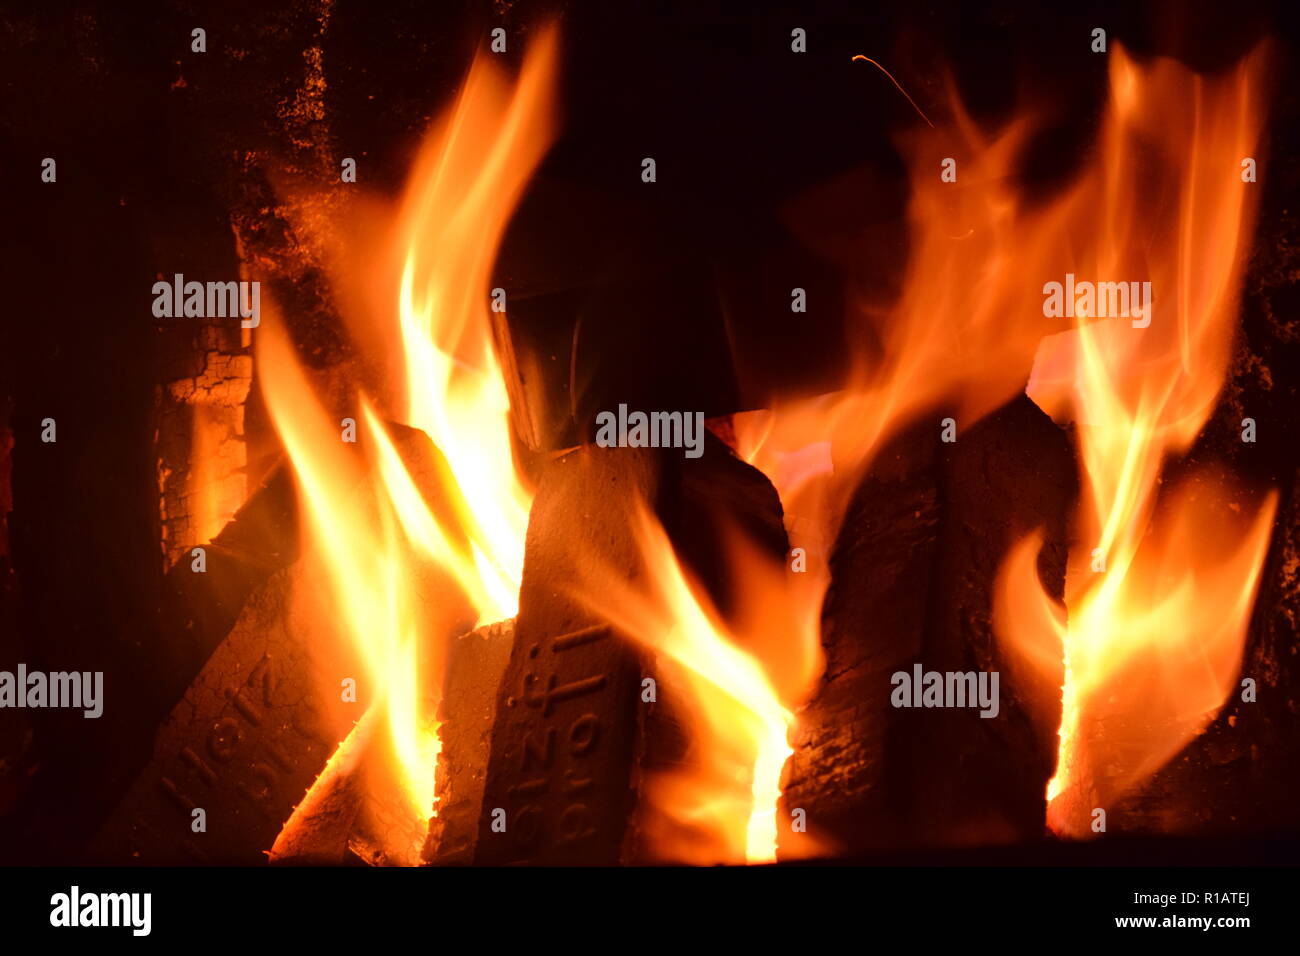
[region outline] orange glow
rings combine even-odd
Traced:
[[[993,137],[978,129],[953,92],[946,122],[910,133],[903,147],[909,158],[911,194],[906,215],[911,249],[898,300],[887,304],[857,300],[850,313],[851,371],[839,391],[810,397],[780,396],[766,409],[733,416],[738,454],[767,475],[781,496],[792,546],[804,548],[808,557],[806,584],[793,599],[803,603],[791,612],[816,630],[829,577],[828,560],[851,496],[885,442],[906,425],[930,414],[937,442],[943,417],[954,416],[958,433],[1021,392],[1040,339],[1060,325],[1044,317],[1039,286],[1024,277],[1053,274],[1071,242],[1059,210],[1032,205],[1013,190],[1011,173],[1033,129],[1029,119],[1020,119]],[[943,182],[938,175],[939,157],[961,156],[958,182]],[[792,705],[797,708],[811,696],[818,675],[813,675]]]
[[[1022,391],[1040,339],[1064,326],[1043,316],[1041,286],[1027,277],[1055,275],[1073,245],[1065,208],[1036,206],[1013,189],[1013,173],[1034,127],[1029,117],[1020,118],[993,136],[978,128],[951,91],[948,120],[910,133],[902,144],[909,164],[911,194],[906,213],[910,252],[897,301],[882,304],[860,297],[851,307],[849,319],[851,371],[839,391],[810,397],[778,396],[767,409],[734,416],[739,454],[774,480],[788,514],[813,535],[809,549],[833,542],[846,502],[883,443],[905,425],[942,407],[956,419],[959,432]],[[961,157],[957,182],[943,182],[939,175],[939,157]],[[934,433],[938,436],[941,415],[934,413]]]
[[[682,863],[759,863],[775,861],[781,772],[792,750],[786,739],[793,719],[792,705],[800,699],[822,668],[816,618],[802,613],[817,605],[794,594],[802,580],[741,539],[732,541],[731,558],[742,571],[744,600],[737,620],[727,624],[680,563],[662,526],[644,504],[638,506],[634,523],[643,566],[643,577],[632,585],[612,574],[588,583],[581,596],[595,612],[655,654],[663,693],[684,708],[694,757],[684,767],[660,774],[646,784],[646,797],[671,825],[650,830],[656,856]]]
[[[493,344],[489,299],[490,271],[511,211],[550,141],[556,39],[552,29],[538,33],[517,83],[507,79],[485,54],[476,59],[457,101],[426,140],[399,210],[382,218],[380,251],[334,250],[340,298],[358,309],[351,319],[360,348],[368,348],[377,368],[397,354],[396,387],[371,398],[360,392],[327,409],[309,381],[272,307],[257,333],[258,371],[270,415],[297,475],[304,515],[304,559],[330,587],[318,615],[336,620],[344,640],[330,673],[357,679],[357,703],[366,713],[365,784],[376,803],[420,826],[394,828],[408,834],[383,849],[393,862],[418,861],[419,846],[408,845],[411,831],[424,829],[434,809],[434,776],[439,744],[434,716],[441,690],[447,642],[470,625],[512,617],[516,611],[530,493],[519,481],[513,465],[508,401]],[[320,777],[285,828],[288,843],[297,819],[321,801],[312,794],[357,762],[359,743],[353,741]],[[429,456],[403,448],[385,419],[413,426],[433,440]],[[357,443],[343,441],[342,418],[353,418]],[[306,221],[299,226],[320,229],[319,243],[332,241],[325,223]],[[326,688],[331,700],[340,693],[338,683]]]
[[[357,681],[357,698],[386,713],[382,731],[389,735],[400,762],[393,770],[404,811],[415,819],[427,819],[433,804],[433,776],[437,747],[436,729],[422,699],[431,690],[422,678],[429,672],[421,655],[426,616],[422,614],[409,566],[408,552],[390,503],[368,485],[365,465],[340,439],[340,431],[318,403],[278,322],[263,321],[258,338],[258,358],[264,370],[262,386],[281,440],[297,474],[305,515],[304,536],[310,547],[303,557],[313,569],[320,567],[330,584],[331,607],[318,609],[322,615],[336,615],[340,631],[350,637],[362,671],[338,675]]]
[[[1076,834],[1090,822],[1072,809],[1075,797],[1093,807],[1154,771],[1213,718],[1233,682],[1275,503],[1244,507],[1230,483],[1205,473],[1183,483],[1149,530],[1166,456],[1187,450],[1213,409],[1229,358],[1242,259],[1253,222],[1253,188],[1240,180],[1242,158],[1254,155],[1261,118],[1257,100],[1258,52],[1228,77],[1206,80],[1167,60],[1143,67],[1118,50],[1110,55],[1112,92],[1100,146],[1071,186],[1049,202],[1032,203],[1014,189],[1018,162],[1036,125],[1027,111],[993,136],[979,130],[952,95],[949,120],[910,139],[909,261],[900,296],[891,306],[859,305],[861,340],[876,335],[879,349],[856,348],[852,373],[842,391],[812,398],[781,398],[767,410],[735,416],[738,451],[773,480],[784,502],[792,543],[828,555],[849,497],[885,440],[904,424],[945,409],[961,430],[1020,392],[1033,365],[1029,394],[1051,415],[1078,421],[1086,500],[1077,521],[1078,539],[1066,587],[1071,624],[1043,592],[1034,567],[1039,538],[1024,541],[1008,559],[999,585],[997,630],[1049,687],[1065,688],[1060,768],[1051,785],[1052,825]],[[1151,281],[1155,316],[1147,328],[1085,315],[1067,332],[1068,319],[1045,316],[1043,284],[1070,273],[1091,281]],[[944,183],[936,172],[939,157],[958,157],[957,181]],[[1090,574],[1092,547],[1106,554],[1105,576]]]
[[[1214,718],[1234,684],[1277,499],[1254,503],[1229,480],[1203,467],[1162,491],[1162,471],[1170,457],[1186,452],[1208,419],[1226,375],[1235,326],[1238,287],[1253,220],[1255,186],[1240,181],[1241,158],[1254,155],[1261,122],[1258,95],[1259,53],[1223,77],[1202,78],[1165,59],[1142,66],[1118,50],[1111,55],[1111,95],[1098,155],[1060,203],[1073,212],[1064,224],[1077,242],[1067,270],[1091,279],[1151,281],[1153,305],[1147,328],[1128,318],[1078,316],[1075,329],[1044,340],[1027,392],[1052,417],[1077,423],[1083,492],[1066,579],[1067,622],[1044,595],[1034,567],[1038,538],[1024,542],[1010,554],[1000,578],[995,618],[1000,636],[1040,675],[1058,674],[1063,687],[1058,766],[1048,788],[1048,823],[1057,834],[1087,836],[1095,807],[1105,809],[1167,762]]]
[[[246,499],[245,450],[242,438],[232,434],[229,420],[233,414],[243,414],[230,409],[219,409],[203,402],[192,405],[192,429],[189,485],[193,542],[208,543],[223,529]]]
[[[445,456],[466,505],[458,514],[470,542],[473,567],[461,567],[458,579],[470,592],[484,624],[515,616],[522,573],[524,540],[531,495],[520,483],[512,463],[510,409],[504,379],[493,345],[488,299],[491,270],[502,233],[533,169],[544,155],[553,135],[551,117],[556,43],[553,31],[539,33],[514,91],[482,53],[467,79],[461,97],[417,163],[401,213],[402,261],[397,312],[405,364],[405,422],[426,432]],[[441,561],[450,561],[443,543],[422,535],[420,541]]]

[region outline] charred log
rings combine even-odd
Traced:
[[[1073,454],[1066,436],[1023,395],[944,445],[928,423],[906,432],[882,450],[851,503],[831,557],[832,580],[822,615],[827,667],[816,695],[802,713],[782,804],[807,811],[809,832],[849,853],[897,847],[1033,840],[1042,834],[1045,786],[1055,760],[1054,742],[1030,721],[1027,701],[999,647],[991,625],[993,585],[1006,550],[1038,527],[1047,529],[1038,571],[1050,594],[1063,595],[1068,518],[1076,492]],[[928,672],[999,672],[998,714],[985,719],[977,708],[902,709],[891,706],[892,674],[911,673],[918,663]],[[784,847],[794,848],[795,837],[783,835]]]
[[[656,511],[680,556],[724,607],[729,581],[719,546],[724,522],[732,521],[778,558],[787,550],[779,500],[767,480],[710,435],[701,459],[684,459],[679,450],[581,448],[555,461],[542,479],[530,517],[516,638],[498,698],[474,862],[601,865],[636,858],[640,852],[636,822],[638,777],[658,760],[680,759],[680,741],[655,745],[674,723],[648,714],[640,695],[646,655],[616,634],[574,595],[572,582],[593,566],[632,576],[639,565],[631,521],[635,501],[644,500]]]
[[[425,861],[445,865],[471,864],[479,837],[479,822],[483,815],[483,802],[497,698],[514,641],[514,620],[480,627],[457,639],[450,648],[438,716],[441,747],[436,783],[437,815],[431,820],[424,855]]]
[[[95,841],[96,859],[166,865],[202,862],[251,865],[260,862],[290,812],[348,728],[348,721],[330,720],[313,676],[308,625],[292,615],[290,597],[297,572],[278,571],[247,605],[235,626],[157,732],[152,763],[141,773]],[[197,830],[196,810],[203,810],[205,831]]]

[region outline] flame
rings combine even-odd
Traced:
[[[850,373],[837,391],[811,396],[776,395],[767,408],[734,416],[738,454],[771,478],[784,504],[793,543],[806,546],[809,554],[826,554],[836,538],[848,500],[885,442],[907,424],[942,407],[961,430],[1020,393],[1042,336],[1060,328],[1043,314],[1041,292],[1026,276],[1053,275],[1073,244],[1063,207],[1037,205],[1015,191],[1012,174],[1035,129],[1032,116],[1024,115],[993,135],[984,131],[970,118],[950,81],[948,119],[904,136],[901,146],[908,158],[911,193],[906,213],[910,251],[897,300],[882,304],[861,294],[850,310]],[[961,157],[957,182],[944,182],[937,173],[939,157]]]
[[[774,480],[786,508],[832,542],[848,498],[884,442],[909,422],[946,404],[962,429],[1021,392],[1040,339],[1058,328],[1043,316],[1041,292],[1025,275],[1051,275],[1072,243],[1059,210],[1032,203],[1013,189],[1011,175],[1034,129],[1031,117],[1021,117],[993,136],[978,128],[950,86],[950,118],[935,127],[908,133],[901,145],[908,158],[911,194],[906,213],[910,251],[897,300],[882,305],[861,295],[850,311],[850,371],[840,390],[810,397],[778,395],[768,408],[735,416],[738,453]],[[939,156],[961,158],[957,182],[943,182],[937,173]]]
[[[398,312],[405,365],[406,410],[403,421],[426,432],[446,457],[466,503],[459,516],[472,544],[473,569],[462,567],[458,580],[469,590],[485,624],[516,615],[531,494],[521,483],[512,464],[510,410],[503,374],[493,346],[487,296],[497,247],[510,215],[552,136],[550,113],[555,54],[554,31],[540,33],[512,96],[484,53],[479,56],[442,134],[423,151],[401,214],[404,255],[401,271]],[[421,541],[436,555],[446,556],[445,542],[421,535]]]
[[[949,120],[910,135],[909,261],[898,300],[886,306],[859,303],[851,374],[841,391],[809,398],[781,396],[768,409],[735,417],[738,452],[772,478],[785,506],[792,543],[824,555],[836,538],[849,497],[883,445],[905,423],[950,408],[959,430],[1020,392],[1033,365],[1029,394],[1051,415],[1078,421],[1086,498],[1077,521],[1079,541],[1090,545],[1073,557],[1067,589],[1070,622],[1043,591],[1035,569],[1040,537],[1027,538],[1010,554],[998,585],[997,629],[1022,661],[1064,693],[1059,769],[1051,785],[1053,827],[1076,833],[1087,824],[1065,797],[1096,787],[1103,802],[1157,769],[1218,711],[1235,673],[1276,499],[1245,509],[1230,482],[1209,472],[1190,476],[1157,507],[1162,469],[1168,456],[1186,451],[1211,413],[1227,369],[1243,253],[1253,222],[1252,186],[1239,180],[1242,160],[1254,153],[1262,117],[1255,102],[1263,55],[1257,51],[1226,79],[1206,80],[1167,60],[1141,66],[1120,50],[1111,55],[1111,94],[1098,153],[1060,196],[1034,203],[1011,186],[1036,122],[1028,110],[992,136],[978,129],[953,93]],[[1069,273],[1095,281],[1152,281],[1156,306],[1149,328],[1083,314],[1069,332],[1045,314],[1042,283]],[[944,183],[935,172],[938,157],[958,157],[958,180]],[[1086,567],[1093,546],[1107,556],[1105,576],[1092,576]]]
[[[1186,452],[1212,412],[1229,364],[1241,272],[1254,215],[1253,189],[1239,175],[1243,158],[1254,154],[1262,118],[1257,103],[1261,55],[1257,52],[1224,77],[1203,78],[1166,59],[1142,66],[1119,50],[1111,59],[1111,96],[1102,132],[1099,157],[1060,202],[1078,244],[1070,270],[1083,278],[1151,281],[1153,304],[1147,328],[1127,318],[1078,316],[1075,329],[1044,340],[1027,392],[1049,415],[1077,422],[1083,489],[1066,583],[1067,622],[1051,608],[1034,569],[1038,538],[1024,541],[1009,557],[998,582],[997,629],[1010,646],[1039,673],[1063,673],[1058,765],[1048,788],[1048,823],[1058,834],[1087,835],[1095,808],[1106,808],[1168,761],[1217,714],[1234,682],[1275,507],[1275,495],[1252,507],[1230,479],[1201,467],[1162,492],[1162,474],[1170,458]]]
[[[511,83],[483,53],[475,61],[455,104],[425,140],[400,208],[380,226],[389,239],[377,256],[337,250],[332,278],[359,313],[350,317],[360,347],[370,346],[376,367],[398,354],[397,395],[348,399],[358,443],[341,441],[340,415],[326,413],[272,309],[257,333],[258,370],[270,415],[297,475],[304,507],[305,560],[318,563],[329,592],[319,614],[336,614],[346,641],[337,661],[357,660],[363,670],[357,699],[384,713],[367,731],[366,785],[375,800],[424,826],[434,811],[434,775],[439,746],[434,713],[440,696],[446,643],[473,623],[508,618],[516,612],[530,493],[520,481],[513,465],[508,399],[493,345],[488,289],[493,262],[512,209],[553,136],[550,105],[557,43],[553,29],[538,32],[517,82]],[[385,419],[419,428],[432,440],[431,463],[402,450]],[[391,836],[388,857],[401,863],[419,858],[407,837]],[[327,224],[306,221],[304,229],[320,228],[322,242],[330,241]],[[309,791],[295,819],[318,802]],[[324,787],[339,771],[336,765],[312,787]]]
[[[813,396],[777,395],[768,408],[734,416],[737,454],[770,477],[782,501],[791,543],[808,555],[807,584],[792,598],[801,603],[789,613],[810,623],[816,641],[821,608],[830,579],[828,561],[851,496],[886,441],[907,424],[931,413],[938,436],[941,406],[963,429],[1021,392],[1040,340],[1056,326],[1044,316],[1039,288],[1023,279],[1039,271],[1049,274],[1071,243],[1058,210],[1037,206],[1014,192],[1010,175],[1034,128],[1030,118],[1020,118],[993,136],[986,133],[970,118],[950,85],[950,117],[942,123],[908,134],[902,145],[909,158],[911,194],[906,215],[911,251],[897,300],[883,305],[861,296],[850,311],[850,373],[837,391]],[[945,183],[936,173],[939,156],[961,156],[959,181]],[[793,705],[806,704],[820,674],[814,673]]]
[[[258,341],[258,360],[264,371],[262,385],[271,415],[289,459],[293,462],[303,500],[311,560],[321,562],[331,584],[332,611],[340,616],[343,631],[351,636],[364,671],[361,688],[377,688],[374,704],[386,712],[386,728],[401,762],[397,781],[408,813],[427,816],[432,806],[436,735],[421,706],[421,618],[411,576],[405,570],[407,551],[391,503],[367,483],[364,462],[349,454],[338,429],[317,400],[278,321],[264,321]]]
[[[737,534],[730,543],[731,558],[744,582],[741,610],[729,624],[679,561],[661,524],[645,504],[638,502],[632,522],[644,573],[635,585],[609,574],[583,588],[580,597],[619,631],[655,652],[665,691],[684,708],[694,759],[647,782],[646,797],[668,823],[649,824],[655,853],[665,859],[699,864],[772,862],[776,859],[780,775],[792,751],[787,738],[794,719],[792,708],[821,670],[816,618],[800,612],[817,605],[795,594],[802,582]]]

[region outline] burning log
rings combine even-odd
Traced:
[[[787,550],[779,499],[764,476],[738,459],[710,434],[703,457],[690,461],[674,450],[581,448],[553,462],[543,476],[530,517],[516,637],[498,696],[474,859],[479,864],[515,863],[600,865],[635,859],[642,855],[636,817],[638,780],[657,763],[681,758],[681,740],[673,738],[673,721],[642,703],[643,680],[648,674],[642,655],[592,614],[574,593],[573,582],[594,565],[633,574],[638,560],[631,519],[638,499],[651,503],[682,558],[725,610],[730,581],[721,546],[725,522],[732,521],[778,558]]]
[[[197,574],[188,554],[167,573],[161,628],[176,638],[163,644],[165,654],[156,684],[156,707],[159,719],[175,704],[189,683],[233,628],[251,595],[274,575],[294,562],[298,555],[298,519],[296,491],[291,469],[281,461],[214,540],[203,546],[205,570]]]
[[[395,865],[415,865],[424,836],[422,822],[404,810],[394,787],[378,788],[371,785],[370,776],[381,771],[383,758],[378,740],[385,717],[383,706],[372,706],[335,751],[308,792],[279,833],[269,853],[268,862],[281,865],[332,865],[355,863],[374,866]]]
[[[479,627],[455,641],[449,651],[446,674],[438,714],[441,747],[436,784],[436,815],[430,822],[424,860],[442,865],[471,864],[478,840],[497,697],[514,642],[514,620]]]
[[[366,785],[366,777],[377,765],[375,730],[383,715],[373,706],[339,746],[303,802],[299,804],[270,851],[269,862],[282,865],[363,863],[369,865],[412,865],[423,860],[442,865],[469,863],[474,849],[497,691],[513,639],[513,620],[477,628],[456,640],[451,647],[439,711],[441,750],[439,758],[437,815],[429,821],[428,834],[412,832],[410,839],[395,840],[381,830],[395,826],[410,829],[406,814],[390,801],[385,805],[385,791]],[[423,842],[423,852],[401,856],[384,849],[395,845],[416,848]]]
[[[239,329],[226,327],[231,323],[205,321],[196,335],[182,336],[169,328],[171,352],[189,361],[178,377],[159,389],[156,441],[159,464],[162,540],[168,567],[183,559],[189,543],[206,541],[214,536],[246,497],[246,457],[243,431],[244,405],[252,380],[252,358],[240,348]]]
[[[901,846],[942,845],[1034,839],[1042,834],[1045,786],[1054,760],[1055,743],[1033,728],[1024,678],[1008,666],[995,641],[991,620],[994,581],[1006,549],[1035,528],[1046,528],[1046,545],[1039,557],[1039,573],[1053,595],[1063,595],[1067,517],[1076,493],[1073,454],[1065,434],[1023,395],[969,429],[951,446],[934,441],[929,424],[911,429],[885,447],[853,499],[831,557],[831,583],[822,615],[827,664],[820,688],[803,712],[782,801],[786,810],[805,809],[810,833],[828,837],[849,853]],[[918,663],[927,672],[998,672],[997,715],[984,720],[978,708],[901,709],[890,705],[896,672],[912,675]],[[783,833],[782,854],[798,850],[799,835]]]
[[[329,715],[312,676],[310,625],[292,614],[290,596],[298,574],[291,569],[277,572],[251,598],[232,630],[159,730],[152,759],[96,839],[95,858],[155,864],[207,862],[245,865],[260,862],[293,805],[315,776],[348,725]]]
[[[359,771],[368,752],[371,732],[381,712],[371,708],[336,749],[304,800],[294,808],[293,814],[278,835],[268,855],[268,863],[287,865],[337,865],[355,858],[350,851],[350,840],[365,798],[364,781]]]
[[[169,571],[170,597],[163,623],[178,635],[152,705],[167,717],[158,733],[152,758],[96,841],[107,858],[128,858],[157,863],[207,859],[219,862],[258,862],[349,726],[340,713],[326,717],[308,652],[322,642],[322,624],[297,608],[292,596],[304,577],[299,558],[299,502],[291,469],[282,462],[205,550],[206,570],[197,574],[188,558]],[[389,424],[394,445],[429,506],[441,515],[448,508],[445,463],[426,435],[416,429]],[[174,820],[178,810],[203,809],[213,825],[238,820],[239,838],[211,841],[156,821]],[[198,675],[185,691],[178,683],[194,672]],[[468,619],[468,608],[451,613]]]

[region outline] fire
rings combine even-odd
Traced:
[[[903,427],[927,414],[933,415],[937,440],[943,408],[962,429],[1022,391],[1038,342],[1055,327],[1043,314],[1038,287],[1023,280],[1061,255],[1070,241],[1057,212],[1036,206],[1014,192],[1010,175],[1033,129],[1029,119],[1018,120],[995,136],[984,133],[969,116],[953,91],[948,119],[906,136],[912,192],[906,217],[912,250],[897,301],[879,304],[861,296],[850,316],[852,370],[838,391],[814,396],[778,396],[767,409],[734,416],[738,454],[770,477],[780,496],[792,545],[805,549],[809,564],[791,614],[808,623],[817,644],[821,607],[830,578],[828,559],[852,494],[884,443]],[[939,157],[962,156],[959,182],[943,182],[935,172]],[[814,672],[791,702],[796,709],[810,699],[819,673]]]
[[[422,620],[417,604],[419,598],[404,567],[405,550],[391,504],[378,495],[357,493],[367,487],[364,469],[339,438],[339,431],[316,399],[279,323],[265,323],[258,344],[258,358],[264,369],[263,390],[286,452],[295,467],[304,506],[311,561],[321,563],[331,584],[332,607],[321,611],[338,614],[342,630],[352,636],[364,673],[359,686],[377,688],[375,703],[387,713],[386,729],[400,758],[399,791],[410,814],[432,806],[432,774],[437,741],[427,719],[421,717],[420,659]]]
[[[731,542],[731,558],[742,570],[744,602],[736,620],[727,623],[679,561],[664,529],[646,505],[639,503],[633,523],[642,563],[642,578],[633,585],[610,575],[583,588],[583,599],[621,633],[653,651],[666,688],[673,688],[672,700],[684,706],[694,759],[678,770],[661,774],[647,784],[647,798],[672,826],[650,827],[656,854],[675,861],[703,864],[775,861],[781,772],[792,750],[788,742],[793,708],[821,668],[815,618],[801,613],[816,605],[797,594],[798,585],[779,563],[738,537]]]
[[[1205,79],[1168,60],[1141,66],[1121,51],[1111,54],[1111,94],[1098,157],[1058,205],[1077,246],[1062,274],[1150,281],[1154,305],[1140,318],[1097,318],[1097,307],[1078,309],[1074,329],[1044,341],[1027,392],[1052,417],[1077,423],[1083,489],[1066,583],[1067,622],[1051,605],[1034,571],[1038,539],[1026,540],[1010,555],[1000,578],[996,617],[1000,636],[1040,673],[1064,673],[1057,770],[1048,787],[1048,824],[1061,835],[1087,835],[1095,808],[1106,808],[1161,767],[1214,718],[1234,683],[1274,511],[1275,495],[1254,506],[1232,481],[1203,467],[1162,488],[1170,459],[1187,451],[1212,412],[1230,360],[1241,271],[1253,220],[1255,187],[1240,178],[1242,159],[1254,155],[1262,117],[1257,102],[1260,54],[1252,55],[1227,76]]]
[[[511,211],[553,136],[550,105],[555,69],[555,31],[539,32],[517,82],[510,82],[485,54],[476,59],[456,103],[425,141],[401,207],[379,227],[389,238],[377,255],[337,249],[334,281],[357,312],[349,318],[360,347],[369,349],[377,367],[398,354],[396,395],[356,393],[342,411],[327,411],[273,314],[257,333],[258,370],[269,412],[297,476],[304,510],[304,560],[318,565],[329,592],[318,614],[335,615],[347,644],[337,657],[360,663],[357,700],[368,703],[365,740],[350,738],[301,804],[285,831],[314,803],[313,793],[366,750],[366,784],[374,800],[423,829],[434,810],[435,763],[439,749],[435,713],[441,689],[445,643],[476,622],[506,619],[516,612],[530,495],[513,466],[508,399],[493,344],[489,297],[491,268]],[[432,448],[401,441],[385,419],[416,427],[432,440]],[[419,858],[407,835],[393,835],[388,858],[400,862]],[[343,417],[351,417],[357,443],[345,441]],[[357,254],[360,269],[341,265]]]
[[[1103,805],[1158,769],[1214,716],[1232,686],[1275,502],[1248,509],[1230,480],[1203,468],[1160,493],[1169,458],[1186,452],[1212,412],[1227,369],[1244,243],[1253,222],[1250,188],[1237,175],[1241,158],[1252,154],[1261,121],[1252,97],[1258,56],[1227,78],[1208,81],[1164,60],[1142,67],[1118,50],[1111,54],[1111,96],[1098,155],[1058,199],[1033,203],[1010,185],[1035,125],[1026,116],[987,136],[953,99],[950,119],[911,135],[910,257],[900,296],[891,304],[860,302],[854,316],[879,348],[861,348],[842,390],[818,398],[781,397],[766,411],[736,417],[741,455],[771,477],[785,505],[792,543],[809,550],[809,572],[797,575],[742,540],[730,542],[744,592],[737,613],[724,620],[682,565],[659,522],[642,503],[634,521],[643,568],[637,579],[583,582],[583,598],[621,632],[654,652],[686,716],[693,752],[688,765],[649,782],[646,795],[673,829],[657,835],[661,855],[685,862],[761,862],[775,860],[782,770],[790,754],[789,735],[820,674],[820,608],[830,576],[826,560],[849,497],[883,443],[909,421],[942,411],[963,428],[1025,389],[1050,415],[1077,422],[1084,489],[1067,587],[1068,625],[1037,579],[1035,537],[1014,548],[1000,578],[996,612],[999,635],[1042,673],[1064,673],[1059,766],[1049,788],[1051,826],[1061,832],[1082,833],[1088,807]],[[399,792],[407,816],[423,824],[432,811],[443,644],[465,627],[516,613],[530,494],[513,466],[509,400],[493,345],[488,300],[492,263],[510,214],[550,141],[555,39],[545,31],[513,86],[480,56],[456,104],[425,143],[400,210],[385,221],[386,248],[337,280],[368,307],[352,320],[379,355],[399,354],[395,394],[352,397],[358,447],[340,441],[338,412],[327,412],[274,318],[258,332],[259,371],[268,407],[301,484],[308,548],[329,582],[329,601],[370,690],[366,726],[330,763],[335,776],[371,747],[391,755],[367,783],[379,793]],[[1149,283],[1155,298],[1137,322],[1070,302],[1073,330],[1044,307],[1042,281],[1075,275],[1093,280]],[[386,420],[419,428],[437,450],[421,471]],[[960,182],[940,180],[933,159],[960,155]]]
[[[1070,625],[1044,593],[1036,573],[1037,537],[1022,543],[1009,558],[997,594],[998,633],[1058,689],[1065,666],[1060,765],[1050,787],[1052,825],[1065,833],[1087,828],[1085,811],[1131,786],[1163,764],[1213,717],[1233,684],[1275,501],[1251,509],[1228,481],[1203,471],[1160,499],[1161,472],[1168,457],[1187,450],[1209,416],[1227,370],[1243,254],[1253,221],[1253,197],[1239,175],[1244,157],[1254,156],[1261,116],[1255,99],[1262,58],[1257,52],[1226,79],[1205,80],[1166,60],[1143,68],[1120,50],[1111,54],[1111,98],[1098,154],[1058,198],[1034,204],[1010,185],[1035,123],[1027,110],[994,136],[979,130],[953,94],[950,119],[910,137],[912,192],[908,213],[912,250],[900,297],[891,305],[860,305],[861,340],[876,336],[879,349],[857,348],[853,372],[842,391],[812,398],[780,398],[769,410],[736,416],[740,454],[771,477],[785,505],[792,543],[824,556],[836,538],[845,504],[883,442],[903,424],[945,407],[961,428],[1016,395],[1034,365],[1029,393],[1049,414],[1078,421],[1086,498],[1077,521],[1079,542],[1067,584]],[[1057,313],[1045,307],[1043,282],[1069,275],[1154,289],[1154,307],[1102,321],[1113,290],[1076,314],[1076,328],[1039,343],[1061,329]],[[944,184],[934,168],[941,156],[959,156],[958,180]],[[1089,571],[1093,547],[1105,558],[1104,575]]]
[[[426,432],[446,457],[465,503],[459,514],[472,546],[473,569],[463,568],[457,579],[470,591],[484,624],[514,616],[517,606],[530,494],[521,484],[512,463],[510,409],[504,379],[493,346],[487,296],[497,245],[533,168],[538,164],[551,139],[550,103],[555,65],[555,34],[541,33],[511,98],[497,72],[480,55],[441,136],[425,150],[415,170],[403,212],[403,248],[398,311],[405,366],[406,411],[403,421]],[[445,555],[443,543],[421,537],[435,555]]]
[[[1041,293],[1025,276],[1051,273],[1073,243],[1059,209],[1038,206],[1014,191],[1012,173],[1034,129],[1031,118],[1019,118],[993,136],[980,129],[951,88],[948,118],[908,134],[901,145],[909,160],[911,195],[906,216],[911,252],[897,300],[883,304],[860,294],[849,315],[851,371],[838,390],[814,396],[776,396],[767,409],[735,416],[739,454],[770,477],[779,491],[794,535],[813,553],[824,554],[833,542],[849,498],[884,442],[906,424],[944,407],[962,429],[1021,392],[1041,338],[1059,328],[1043,315]],[[945,183],[937,173],[939,157],[961,156],[959,179]]]

